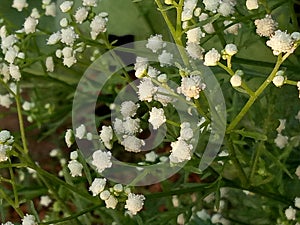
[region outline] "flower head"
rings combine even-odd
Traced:
[[[293,44],[294,42],[290,34],[287,34],[287,32],[284,32],[280,30],[278,30],[269,38],[271,39],[266,42],[267,46],[271,47],[274,55],[278,55],[281,53],[292,52],[293,50]]]
[[[253,10],[258,8],[259,7],[258,2],[257,0],[246,0],[246,6],[248,10]]]
[[[139,104],[136,104],[132,101],[126,101],[122,102],[120,110],[122,115],[124,118],[131,117],[135,116],[136,112],[139,107]]]
[[[23,8],[29,7],[28,6],[28,4],[26,0],[14,0],[13,3],[12,7],[15,8],[20,12],[24,9]]]
[[[169,157],[171,163],[175,163],[174,164],[183,162],[191,159],[192,149],[192,145],[189,145],[186,141],[182,140],[178,140],[176,141],[171,143],[171,147],[172,147],[171,153]]]
[[[146,45],[147,48],[151,50],[152,50],[152,52],[156,53],[156,52],[164,47],[165,47],[166,44],[164,42],[162,38],[162,35],[158,34],[155,35],[151,35],[149,39],[148,38],[148,43]]]
[[[38,20],[37,19],[30,16],[31,17],[26,18],[26,19],[24,23],[24,30],[26,34],[33,33],[36,31],[36,27],[38,23]]]
[[[122,142],[121,143],[124,147],[126,151],[138,153],[136,152],[140,152],[142,148],[145,144],[144,140],[143,140],[131,135],[124,135],[123,138],[124,138]]]
[[[108,20],[107,16],[109,15],[106,13],[101,13],[97,15],[96,15],[90,24],[91,31],[90,33],[93,40],[95,40],[99,34],[100,33],[102,32],[106,32],[106,27]]]
[[[125,208],[129,210],[133,215],[135,215],[141,210],[142,210],[144,203],[145,198],[144,195],[139,195],[131,193],[128,194],[128,200],[127,198]]]
[[[275,31],[278,25],[278,23],[272,19],[273,18],[269,15],[266,15],[265,18],[261,19],[258,19],[254,21],[254,22],[256,26],[256,32],[259,36],[270,37]]]
[[[187,100],[190,100],[191,98],[198,99],[199,97],[200,91],[204,90],[206,86],[205,84],[201,82],[201,80],[200,76],[194,75],[187,77],[183,77],[181,81],[181,86],[177,88],[177,92],[180,93],[181,93],[185,96]]]
[[[96,169],[99,173],[103,172],[106,168],[110,168],[112,166],[111,157],[111,152],[101,151],[103,150],[98,150],[94,152],[92,156],[92,165],[96,167]]]
[[[106,148],[111,149],[112,147],[111,141],[113,137],[113,131],[111,126],[103,126],[99,136]]]
[[[104,178],[95,178],[91,185],[89,189],[93,194],[93,196],[97,196],[99,194],[104,190],[106,183],[106,179]]]
[[[62,29],[61,32],[61,42],[67,45],[72,46],[78,37],[78,36],[75,32],[73,27],[67,27],[69,28]]]
[[[37,223],[35,217],[32,215],[26,214],[22,220],[22,225],[37,225]]]
[[[153,107],[150,112],[149,123],[151,123],[153,127],[154,130],[158,129],[160,126],[166,122],[166,118],[164,114],[164,110],[161,108],[159,108]]]
[[[219,61],[221,57],[220,53],[214,48],[213,48],[205,54],[204,59],[204,65],[209,66],[216,66]]]
[[[82,7],[78,8],[74,16],[75,19],[77,23],[81,24],[85,19],[86,21],[86,19],[88,15],[88,11],[85,7]]]
[[[82,176],[82,172],[83,166],[81,163],[76,160],[71,160],[70,162],[69,160],[68,167],[69,169],[72,177],[81,176]]]

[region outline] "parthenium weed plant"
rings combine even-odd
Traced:
[[[9,112],[18,115],[19,132],[8,131],[5,124],[0,124],[0,222],[5,225],[66,224],[158,225],[165,224],[209,225],[213,224],[300,225],[300,137],[299,133],[300,109],[299,53],[297,49],[300,43],[298,13],[300,2],[296,0],[136,0],[104,0],[44,1],[6,0],[1,2],[0,102],[1,116],[4,120]],[[57,147],[49,153],[49,165],[59,161],[58,171],[51,171],[34,158],[27,141],[35,142],[56,138]],[[38,139],[29,136],[32,129],[39,131]]]

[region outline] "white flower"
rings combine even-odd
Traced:
[[[23,110],[26,111],[30,111],[33,107],[34,109],[35,104],[33,103],[31,103],[27,101],[25,101],[22,105]]]
[[[205,209],[201,209],[203,210],[197,212],[196,215],[201,219],[205,221],[210,219],[210,215],[207,213]]]
[[[74,142],[75,141],[74,134],[72,130],[73,129],[67,129],[66,133],[65,134],[65,141],[69,149],[71,146]]]
[[[3,51],[3,53],[7,53],[6,52],[8,48],[13,46],[17,41],[17,39],[14,35],[10,35],[6,37],[4,37],[2,38],[1,47],[1,48]]]
[[[145,199],[144,195],[140,195],[131,193],[128,194],[128,199],[126,201],[125,209],[127,209],[134,215],[135,215],[141,210],[142,210],[144,203]]]
[[[73,27],[67,27],[69,28],[61,29],[61,42],[70,46],[72,46],[77,38],[78,38],[78,36],[75,32]]]
[[[166,83],[167,81],[167,75],[165,74],[160,74],[157,78],[158,81],[162,83]]]
[[[1,25],[0,31],[0,35],[1,39],[4,39],[7,35],[7,30],[5,25],[3,25],[2,27]]]
[[[177,218],[177,224],[180,225],[184,225],[185,223],[185,218],[183,213],[182,213],[178,215]]]
[[[227,55],[231,56],[235,55],[238,51],[237,46],[234,44],[227,44],[224,49],[224,51]]]
[[[145,155],[146,159],[145,157],[145,161],[150,162],[155,162],[158,156],[154,151],[152,151],[146,154]]]
[[[85,136],[86,132],[86,128],[85,125],[81,124],[77,129],[76,127],[75,136],[76,137],[79,139],[81,139]]]
[[[13,63],[15,59],[18,55],[17,47],[16,49],[15,46],[13,47],[9,47],[6,52],[5,55],[5,56],[4,60],[11,64],[12,63]]]
[[[238,33],[239,28],[241,28],[241,24],[239,23],[237,23],[233,24],[233,21],[229,21],[225,20],[223,23],[227,28],[224,31],[224,33],[227,33],[237,35]],[[226,26],[230,26],[228,27]]]
[[[113,124],[114,130],[117,134],[123,134],[124,132],[123,121],[118,118],[116,118]]]
[[[26,0],[14,0],[13,3],[12,7],[17,9],[19,12],[23,10],[23,8],[29,7],[28,6],[28,2],[27,4]]]
[[[273,83],[276,87],[280,87],[284,84],[284,80],[285,80],[284,76],[278,75],[279,76],[275,76],[272,81]]]
[[[126,151],[133,152],[135,152],[136,153],[141,151],[142,146],[146,145],[145,144],[144,140],[138,138],[134,136],[128,135],[124,135],[123,138],[124,138],[122,142],[121,143],[124,147]]]
[[[139,107],[139,104],[135,104],[134,102],[130,101],[125,101],[123,102],[122,102],[120,110],[121,113],[124,118],[131,117],[135,116],[136,112]]]
[[[104,201],[108,199],[110,196],[111,195],[109,191],[107,190],[105,190],[101,192],[100,195],[100,199],[104,200]]]
[[[300,210],[300,197],[296,197],[295,200],[295,207],[299,208]]]
[[[103,126],[99,136],[106,148],[111,149],[112,147],[111,141],[113,137],[113,131],[111,126]]]
[[[65,13],[66,12],[67,12],[71,9],[73,5],[73,1],[64,1],[60,6],[61,11]]]
[[[70,159],[72,160],[76,160],[78,157],[78,152],[76,151],[72,151],[70,154]]]
[[[194,59],[203,59],[203,55],[204,49],[196,43],[187,43],[186,50],[190,57]]]
[[[203,29],[206,33],[211,34],[215,32],[214,28],[212,23],[207,23],[201,27],[203,28]],[[204,21],[208,19],[209,15],[205,13],[201,13],[199,17],[199,21],[202,22],[200,21]]]
[[[160,73],[161,72],[156,69],[156,68],[149,66],[148,65],[148,69],[147,73],[149,77],[153,78],[157,77]]]
[[[75,19],[77,23],[81,24],[87,17],[88,15],[88,11],[85,7],[82,7],[78,8],[74,16]]]
[[[77,61],[75,57],[73,56],[69,57],[63,59],[63,64],[68,67],[70,67],[76,63]]]
[[[74,177],[78,176],[82,176],[82,171],[83,167],[81,163],[76,160],[71,160],[70,162],[69,160],[68,167],[70,171],[71,176]]]
[[[48,196],[41,196],[40,200],[40,204],[43,206],[48,207],[51,203],[52,201],[50,197]]]
[[[269,38],[271,39],[266,42],[267,46],[268,46],[272,48],[273,52],[274,55],[278,55],[281,53],[292,52],[293,50],[293,40],[290,35],[285,32],[278,30]]]
[[[53,2],[49,5],[46,5],[45,8],[45,14],[46,16],[50,16],[55,17],[56,15],[56,4],[57,3]]]
[[[272,19],[271,15],[266,15],[265,18],[261,19],[258,19],[254,21],[254,22],[256,26],[256,33],[260,36],[270,37],[275,31],[278,25],[278,23]]]
[[[187,43],[195,43],[199,44],[200,42],[201,37],[205,36],[204,35],[201,30],[200,27],[196,27],[196,28],[191,29],[186,32],[187,38]]]
[[[166,118],[164,112],[165,111],[161,108],[159,108],[153,107],[150,112],[150,116],[148,121],[150,122],[153,127],[154,130],[158,129],[160,126],[166,122]]]
[[[106,26],[108,21],[107,14],[108,13],[101,13],[97,15],[96,15],[90,24],[91,31],[90,33],[93,40],[95,40],[97,38],[98,34],[102,32],[106,32]]]
[[[57,33],[53,33],[52,36],[51,34],[47,42],[47,45],[53,45],[57,43],[61,40],[62,37],[60,32],[55,32]]]
[[[219,5],[219,0],[203,0],[203,4],[205,5],[205,9],[209,11],[216,12],[217,9]]]
[[[10,100],[10,95],[8,94],[4,94],[6,95],[0,95],[0,106],[2,106],[6,108],[9,108],[12,103],[13,103],[11,99]]]
[[[194,135],[193,132],[192,128],[190,127],[190,123],[188,122],[184,122],[179,126],[181,127],[180,134],[180,139],[186,141],[190,140],[193,136]]]
[[[277,147],[279,147],[281,149],[285,147],[288,143],[288,137],[286,136],[281,135],[283,134],[278,133],[277,136],[274,141]]]
[[[90,191],[93,193],[93,196],[97,196],[99,194],[104,190],[106,183],[106,179],[104,178],[95,178],[90,187],[89,190]]]
[[[295,220],[296,218],[296,210],[290,206],[288,206],[290,207],[285,210],[285,215],[288,220]]]
[[[225,1],[222,1],[219,6],[218,10],[217,10],[222,16],[226,17],[234,13],[234,5],[229,2]]]
[[[21,72],[20,74],[19,67],[17,65],[11,64],[10,63],[9,70],[10,74],[12,78],[16,81],[19,81],[21,77]]]
[[[92,156],[93,160],[92,161],[92,165],[96,167],[96,169],[99,173],[103,172],[106,168],[110,168],[112,166],[111,157],[111,152],[101,151],[102,150],[98,150],[94,152]]]
[[[172,147],[171,153],[169,157],[171,163],[175,163],[174,164],[183,162],[191,159],[192,149],[192,145],[187,144],[186,141],[182,140],[178,140],[176,141],[171,143],[171,147]]]
[[[295,41],[299,41],[300,39],[300,33],[298,32],[294,32],[291,34],[291,38]]]
[[[165,50],[163,50],[163,51],[158,57],[159,63],[160,61],[160,66],[170,65],[173,59],[173,54],[170,53]]]
[[[1,131],[0,132],[0,143],[4,144],[2,143],[12,144],[14,141],[13,135],[12,137],[10,133],[8,130],[3,130]]]
[[[111,194],[107,200],[105,200],[106,208],[110,208],[115,209],[118,202],[117,198],[116,198],[112,195]]]
[[[134,64],[135,76],[140,79],[141,78],[145,75],[147,70],[148,64],[148,60],[147,58],[139,57],[139,55],[136,59],[136,63]]]
[[[213,48],[205,54],[204,59],[204,65],[209,66],[213,66],[217,65],[217,64],[219,61],[221,57],[221,56],[218,51],[214,48]]]
[[[37,225],[37,223],[34,216],[32,215],[26,214],[22,220],[22,225]]]
[[[97,5],[97,0],[83,0],[83,4],[82,2],[83,6],[89,6],[96,7]]]
[[[15,225],[9,221],[3,224],[4,225]]]
[[[258,8],[259,7],[258,2],[257,0],[246,0],[246,6],[248,10],[253,10]]]
[[[177,88],[177,92],[180,94],[181,93],[185,96],[188,101],[192,98],[197,99],[199,98],[199,94],[201,90],[204,90],[206,86],[205,84],[201,82],[201,80],[200,76],[196,75],[194,75],[187,77],[183,77],[181,81],[181,86]]]
[[[235,74],[230,78],[230,82],[232,86],[233,87],[237,87],[241,86],[242,82],[242,79],[240,75],[236,74]]]
[[[68,22],[67,18],[62,18],[60,21],[60,26],[63,27],[67,27],[68,26]]]
[[[33,8],[31,13],[30,16],[31,17],[37,19],[41,18],[40,17],[39,10],[38,12],[37,8]]]
[[[122,192],[123,191],[123,187],[122,184],[116,184],[113,186],[113,190],[116,192]]]
[[[197,4],[197,0],[184,0],[183,10],[181,16],[181,21],[186,21],[192,19],[194,10],[196,8]]]
[[[50,56],[46,58],[46,63],[45,61],[46,69],[48,72],[53,72],[54,70],[54,66],[53,57]]]
[[[166,42],[165,44],[162,38],[162,35],[158,34],[155,35],[151,35],[149,39],[148,37],[148,43],[147,41],[146,47],[151,50],[155,53],[159,50],[166,46]]]
[[[24,23],[24,30],[26,34],[33,33],[36,31],[36,27],[38,23],[38,20],[32,17],[28,17],[28,19],[27,17]]]
[[[152,102],[153,96],[156,92],[157,91],[157,87],[154,86],[150,78],[143,78],[140,82],[139,87],[138,85],[138,90],[139,100],[144,101]]]
[[[139,118],[133,119],[129,117],[127,117],[123,122],[124,133],[127,134],[132,135],[140,131],[140,120]]]

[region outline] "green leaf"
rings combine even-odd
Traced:
[[[257,132],[250,131],[240,130],[235,130],[232,132],[242,135],[244,137],[246,137],[261,141],[266,141],[268,139],[267,136],[261,133]]]

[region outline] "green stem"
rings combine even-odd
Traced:
[[[13,190],[15,202],[15,206],[18,207],[19,207],[19,203],[18,194],[15,182],[15,178],[13,170],[11,166],[9,166],[9,171],[11,179],[11,183]],[[9,158],[9,164],[11,164],[11,160]]]
[[[0,198],[5,199],[10,206],[17,212],[19,216],[23,218],[24,216],[24,215],[21,209],[15,205],[12,199],[1,189],[0,190]]]
[[[27,142],[25,133],[24,124],[22,113],[22,111],[20,99],[20,87],[18,83],[17,86],[17,93],[15,97],[17,109],[18,118],[19,120],[19,124],[21,136],[24,152],[26,154],[28,154],[29,151],[28,150]]]
[[[71,216],[56,220],[49,221],[47,222],[42,222],[38,224],[40,225],[55,224],[70,220],[75,219],[81,216],[98,208],[99,207],[103,206],[103,204],[100,204],[93,206],[82,211]]]
[[[178,4],[175,4],[177,14],[176,23],[176,30],[174,27],[168,16],[166,11],[163,10],[163,6],[161,2],[161,0],[155,0],[156,3],[167,25],[174,40],[176,45],[178,45],[178,49],[183,61],[185,65],[188,65],[189,63],[188,57],[185,51],[186,50],[181,47],[184,46],[182,42],[182,34],[181,19],[182,9],[184,2],[184,0],[180,0]]]
[[[240,121],[245,115],[256,100],[266,88],[272,81],[275,76],[281,65],[284,61],[291,53],[286,53],[283,57],[281,53],[278,57],[275,66],[272,71],[268,77],[263,83],[254,93],[254,95],[251,95],[248,101],[237,116],[235,118],[229,125],[227,128],[226,132],[229,133],[237,126]]]
[[[262,145],[263,145],[261,141],[256,149],[254,159],[252,165],[251,163],[251,168],[250,172],[249,177],[250,184],[252,184],[252,182],[256,169],[257,164],[260,157],[262,151],[261,151],[263,147]]]
[[[231,159],[234,165],[237,170],[242,186],[247,186],[247,177],[238,159],[237,158],[235,148],[236,148],[232,142],[230,136],[227,140],[227,143],[226,143],[231,156],[232,156]]]
[[[233,76],[235,74],[233,70],[229,67],[228,67],[223,64],[219,62],[218,63],[217,65],[223,69],[231,76]],[[248,87],[244,81],[242,81],[241,87],[249,94],[247,95],[253,96],[254,94],[254,92]]]

